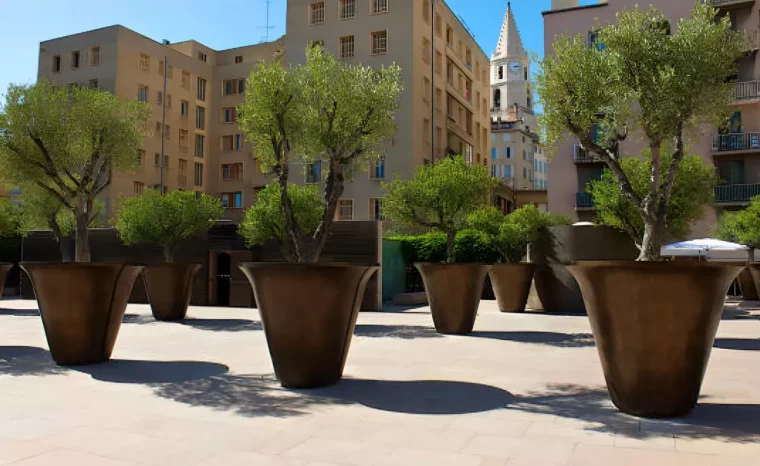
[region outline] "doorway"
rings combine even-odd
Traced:
[[[216,306],[229,306],[230,304],[231,263],[231,257],[229,253],[218,253],[216,260]]]

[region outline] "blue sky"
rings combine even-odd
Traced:
[[[9,83],[28,83],[36,79],[39,42],[66,35],[116,24],[121,24],[156,40],[167,39],[174,42],[190,39],[195,39],[215,49],[230,48],[259,42],[265,34],[266,4],[263,0],[245,0],[231,3],[200,0],[1,0],[4,20],[0,33],[0,42],[4,49],[4,66],[0,67],[0,94],[4,92]],[[495,48],[506,6],[507,0],[446,0],[451,8],[461,16],[489,57]],[[526,49],[543,53],[543,24],[541,12],[550,8],[550,0],[513,0],[512,5]],[[270,0],[270,39],[277,38],[285,32],[285,14],[286,0]],[[210,7],[213,3],[223,7]]]

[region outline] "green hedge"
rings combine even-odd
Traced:
[[[416,236],[392,236],[385,239],[403,242],[402,250],[407,263],[420,262],[445,262],[447,243],[445,233],[434,232]],[[465,230],[458,233],[455,240],[455,249],[456,261],[460,263],[484,263],[491,264],[499,261],[499,255],[488,235],[482,232],[474,230]]]

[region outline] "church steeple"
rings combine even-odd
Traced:
[[[503,59],[509,57],[515,57],[524,55],[525,53],[518,28],[511,7],[511,2],[508,2],[506,11],[503,22],[499,39],[495,50],[490,60]]]

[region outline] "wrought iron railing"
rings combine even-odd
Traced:
[[[740,101],[756,99],[760,98],[760,81],[754,80],[755,81],[737,82],[735,86],[735,101]]]
[[[749,132],[747,133],[738,133],[722,134],[714,136],[712,147],[713,152],[740,151],[760,150],[760,132]]]
[[[760,184],[734,184],[730,185],[723,185],[715,187],[715,202],[718,203],[741,202],[749,202],[754,197],[760,195]]]
[[[587,192],[577,192],[576,195],[576,208],[591,208],[594,206],[593,199],[591,194]]]

